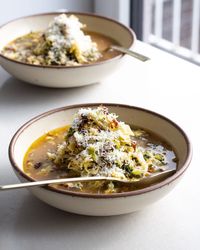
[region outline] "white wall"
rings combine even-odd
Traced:
[[[65,9],[75,11],[82,11],[89,12],[93,11],[93,0],[0,0],[0,25],[15,18],[31,14],[43,12],[54,11],[60,9]]]
[[[130,1],[132,0],[94,0],[94,12],[117,20],[129,26],[130,24]]]

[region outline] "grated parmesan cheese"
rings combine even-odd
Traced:
[[[72,124],[67,134],[65,142],[59,146],[56,154],[50,155],[51,159],[58,165],[66,168],[66,170],[70,170],[81,176],[110,176],[125,179],[141,178],[147,174],[149,166],[154,166],[155,170],[162,163],[156,159],[155,153],[150,152],[146,152],[144,148],[138,146],[133,143],[132,138],[134,134],[129,125],[126,124],[117,120],[117,115],[112,113],[108,113],[108,108],[101,106],[94,109],[89,108],[85,109],[81,109],[76,113]]]
[[[62,65],[68,59],[66,53],[62,53],[65,51],[69,51],[72,54],[74,54],[78,62],[81,63],[97,60],[101,55],[98,50],[97,44],[92,41],[90,35],[85,35],[82,29],[86,26],[81,23],[77,17],[73,15],[68,16],[64,14],[62,14],[56,17],[49,25],[47,29],[44,34],[46,41],[51,44],[48,54],[50,60],[55,60],[58,56]]]

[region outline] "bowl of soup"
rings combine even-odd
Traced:
[[[159,171],[164,171],[170,169],[176,169],[175,173],[161,181],[142,186],[135,185],[109,181],[99,181],[68,183],[28,188],[30,192],[41,200],[54,207],[73,213],[96,216],[106,216],[130,213],[144,208],[161,199],[173,189],[182,177],[190,163],[192,156],[192,152],[190,140],[184,131],[172,121],[165,117],[152,111],[137,107],[119,104],[104,103],[106,104],[92,103],[94,104],[79,104],[55,109],[39,115],[26,123],[18,130],[11,140],[9,148],[9,157],[14,171],[21,182],[25,182],[50,179],[70,178],[84,176],[109,176],[121,179],[134,180],[145,178]]]
[[[127,48],[131,48],[134,44],[136,39],[135,34],[130,28],[112,19],[94,14],[74,12],[60,13],[56,12],[27,16],[11,21],[0,27],[0,63],[3,68],[16,78],[26,82],[42,86],[59,88],[76,87],[99,82],[116,70],[125,56],[121,53],[108,48],[112,45],[118,45]]]

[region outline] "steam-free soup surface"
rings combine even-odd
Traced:
[[[80,22],[78,16],[62,14],[53,18],[45,30],[38,32],[32,32],[16,39],[3,48],[2,53],[9,58],[26,63],[37,65],[52,66],[52,65],[67,66],[75,66],[85,64],[89,64],[111,58],[119,54],[118,52],[114,51],[112,52],[107,50],[111,44],[117,44],[114,40],[101,34],[85,30],[86,25]]]
[[[56,152],[58,145],[62,143],[69,128],[69,126],[58,128],[49,132],[38,139],[31,145],[26,154],[24,160],[24,170],[28,175],[36,180],[43,180],[48,179],[61,178],[74,177],[74,173],[69,171],[64,168],[56,166],[47,156],[47,152]],[[131,191],[138,188],[132,184],[128,184],[104,182],[99,186],[99,182],[86,182],[84,183],[77,183],[75,186],[70,184],[51,185],[61,190],[66,190],[83,192],[88,193],[111,193],[109,192],[115,193]],[[176,156],[171,146],[161,138],[146,131],[140,135],[142,136],[135,137],[133,141],[136,141],[137,145],[141,146],[147,149],[152,149],[160,153],[165,155],[167,163],[166,168],[167,169],[171,168],[175,170],[177,162]],[[112,190],[109,185],[113,185]]]
[[[38,55],[33,52],[37,50],[37,48],[38,44],[43,43],[43,37],[42,32],[31,32],[12,41],[7,45],[3,49],[2,53],[9,58],[26,63],[28,63],[37,65],[57,65],[56,61],[52,63],[52,62],[49,64],[45,58],[45,54],[46,52],[44,50],[44,55]],[[110,59],[117,56],[121,54],[121,53],[114,50],[109,49],[110,45],[119,45],[115,40],[109,37],[96,32],[85,31],[85,34],[90,36],[93,42],[97,44],[98,51],[99,51],[101,55],[97,60],[93,60],[90,62],[86,62],[89,63],[89,64]],[[68,62],[67,61],[67,65],[71,66],[79,64],[73,60]],[[65,66],[65,64],[62,65]]]

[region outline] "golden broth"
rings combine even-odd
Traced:
[[[64,168],[56,166],[52,161],[48,159],[47,152],[56,152],[58,144],[62,143],[64,141],[65,135],[70,126],[66,126],[59,128],[55,129],[42,136],[32,143],[25,156],[23,165],[25,173],[36,180],[40,180],[60,178],[74,177],[74,174],[71,173]],[[149,148],[157,150],[165,155],[168,163],[166,167],[176,169],[176,157],[174,152],[170,146],[167,143],[157,136],[148,132],[141,136],[137,138],[137,144],[145,148]],[[51,185],[57,188],[63,190],[68,190],[89,193],[107,193],[107,188],[110,182],[102,182],[102,185],[95,185],[95,183],[85,182],[80,186],[78,183],[76,187],[73,187],[69,184]],[[131,191],[137,189],[133,184],[121,184],[116,182],[114,185],[115,187],[113,192],[115,193]]]
[[[43,42],[43,39],[42,32],[32,32],[30,33],[25,35],[17,38],[5,46],[2,51],[3,55],[11,59],[19,61],[26,63],[40,65],[47,65],[45,62],[44,57],[46,56],[39,56],[35,55],[33,51],[35,50],[38,44]],[[120,52],[114,50],[110,50],[108,49],[110,45],[119,45],[116,41],[109,37],[101,34],[99,33],[87,31],[88,32],[85,32],[86,35],[90,35],[93,42],[97,44],[98,49],[102,56],[100,58],[93,62],[89,62],[89,64],[110,59],[117,56],[121,54]],[[62,65],[60,66],[64,66],[66,65]],[[78,64],[73,64],[76,65]]]

